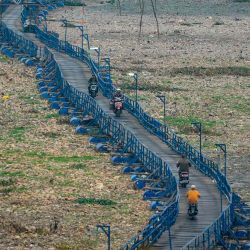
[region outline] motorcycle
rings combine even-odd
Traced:
[[[189,204],[188,213],[189,217],[191,217],[191,219],[195,219],[194,218],[198,213],[197,204]]]
[[[98,89],[97,88],[97,84],[92,84],[89,88],[89,93],[92,98],[95,98],[97,95]]]
[[[181,172],[179,175],[179,183],[181,187],[186,188],[187,184],[188,186],[189,180],[189,173],[187,172]]]
[[[116,97],[114,100],[114,108],[113,110],[116,116],[116,117],[120,117],[120,116],[122,112],[123,107],[123,103],[121,98]]]

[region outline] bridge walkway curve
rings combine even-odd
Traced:
[[[220,213],[220,195],[215,183],[209,178],[205,176],[193,167],[192,166],[190,174],[190,183],[196,185],[200,191],[202,196],[199,205],[199,214],[195,220],[191,220],[187,217],[186,198],[186,189],[180,189],[180,212],[175,224],[171,229],[172,249],[179,249],[194,237],[198,235],[218,217]],[[113,118],[123,125],[137,137],[141,142],[143,144],[165,161],[169,163],[175,176],[177,176],[177,170],[175,167],[179,157],[177,154],[158,138],[145,130],[135,117],[126,111],[123,112],[120,118],[115,117],[112,111],[109,110],[109,102],[100,92],[96,100],[97,102],[102,108],[106,112]],[[91,73],[87,65],[72,57],[54,50],[50,50],[53,52],[55,60],[57,61],[65,78],[69,83],[80,91],[87,93],[88,80],[91,75]],[[22,33],[21,27],[19,22],[21,10],[21,6],[11,6],[5,13],[3,19],[7,26],[20,34]],[[168,234],[166,231],[152,248],[161,250],[170,249]],[[22,35],[39,46],[45,46],[39,41],[38,41],[34,34],[28,34],[26,33]]]

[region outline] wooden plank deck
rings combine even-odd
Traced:
[[[195,184],[201,192],[201,199],[199,203],[199,214],[194,220],[190,220],[187,215],[186,194],[187,189],[180,189],[180,212],[175,225],[171,228],[172,242],[172,249],[179,249],[194,237],[200,233],[218,217],[220,213],[220,195],[214,182],[209,178],[202,174],[193,167],[190,172],[190,184]],[[147,131],[140,124],[137,119],[126,111],[123,112],[120,118],[116,118],[112,111],[109,110],[109,101],[99,93],[98,97],[96,99],[97,102],[102,108],[106,112],[114,119],[123,125],[137,137],[143,144],[154,152],[164,160],[169,163],[175,176],[177,176],[176,164],[179,158],[179,156],[158,138]],[[52,50],[56,60],[60,66],[65,79],[76,88],[81,91],[87,93],[88,80],[91,76],[91,72],[85,64],[65,54]],[[17,31],[21,34],[21,30],[19,20],[21,11],[20,6],[11,6],[4,15],[3,21],[11,28]],[[151,249],[155,249],[162,250],[169,249],[169,243],[168,232],[165,232],[158,241]],[[31,40],[40,46],[45,46],[35,38],[34,34],[24,34],[24,37]],[[224,205],[227,203],[223,200]]]

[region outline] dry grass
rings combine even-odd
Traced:
[[[128,72],[139,71],[139,99],[141,104],[150,114],[159,119],[163,119],[163,110],[161,102],[155,96],[160,93],[167,96],[167,121],[175,130],[194,144],[198,144],[198,138],[191,126],[191,121],[198,120],[202,122],[204,130],[203,145],[207,155],[218,159],[214,143],[226,143],[228,147],[228,177],[233,186],[246,200],[250,200],[250,188],[248,179],[245,174],[250,163],[249,132],[249,98],[250,94],[249,77],[250,64],[248,40],[249,28],[249,6],[244,3],[231,3],[223,0],[219,1],[200,1],[197,14],[197,2],[189,1],[185,4],[174,1],[158,1],[159,21],[161,34],[158,40],[155,30],[155,21],[148,9],[144,17],[143,36],[138,43],[138,28],[139,18],[137,5],[128,1],[123,1],[123,15],[119,17],[117,10],[109,4],[99,4],[101,1],[84,1],[87,5],[83,15],[82,8],[67,8],[56,11],[52,15],[58,18],[62,15],[70,19],[75,18],[79,23],[82,17],[91,37],[91,45],[102,47],[102,55],[110,54],[111,58],[113,81],[132,97],[134,96],[134,87],[133,80],[127,76]],[[80,39],[79,32],[74,29],[68,29],[68,40],[80,46]],[[52,30],[57,30],[63,38],[64,29],[52,21],[49,25]]]
[[[95,225],[99,223],[110,223],[112,232],[112,245],[114,249],[120,246],[146,224],[151,213],[147,208],[148,204],[141,199],[141,192],[133,190],[129,177],[120,174],[120,167],[110,165],[110,155],[95,153],[93,146],[89,145],[87,136],[79,136],[74,133],[74,128],[61,121],[55,112],[50,110],[47,103],[39,97],[33,77],[33,71],[16,62],[13,64],[1,63],[0,85],[5,95],[10,95],[10,100],[6,102],[1,101],[0,120],[0,200],[1,204],[0,213],[0,230],[1,238],[0,249],[86,249],[105,249],[107,239],[101,234],[97,234]],[[88,200],[84,205],[77,199]]]

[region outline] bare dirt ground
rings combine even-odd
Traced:
[[[110,223],[112,232],[111,237],[112,246],[116,249],[124,243],[147,223],[151,213],[148,209],[148,203],[141,200],[142,193],[133,189],[129,176],[120,174],[120,166],[111,166],[110,155],[97,153],[88,142],[88,136],[79,136],[74,133],[74,128],[68,125],[67,119],[58,117],[57,113],[49,109],[47,102],[41,99],[36,88],[33,70],[16,61],[12,62],[1,55],[0,70],[0,89],[4,96],[9,96],[10,100],[3,100],[1,94],[0,111],[0,244],[0,249],[57,249],[64,250],[68,249],[101,250],[106,248],[106,236],[96,231],[96,223]]]
[[[113,79],[114,83],[130,96],[134,96],[134,87],[133,80],[128,76],[128,72],[139,72],[139,94],[140,104],[151,114],[157,118],[163,119],[163,111],[162,104],[155,96],[160,93],[167,96],[167,121],[172,128],[195,145],[198,145],[198,137],[191,125],[191,121],[200,121],[203,126],[203,148],[207,155],[218,161],[223,165],[223,153],[218,154],[214,145],[216,143],[226,143],[228,148],[228,178],[235,190],[243,196],[245,200],[250,201],[249,165],[250,161],[249,136],[250,87],[249,83],[250,69],[250,2],[218,1],[193,1],[157,1],[157,8],[160,31],[160,38],[157,37],[155,21],[151,8],[150,1],[145,1],[145,13],[143,19],[142,36],[138,41],[140,14],[138,1],[127,1],[122,1],[122,13],[121,17],[117,8],[113,5],[104,1],[84,1],[85,7],[66,7],[51,14],[50,18],[57,20],[65,18],[79,24],[83,24],[90,36],[91,46],[100,46],[103,56],[109,55],[111,60]],[[67,28],[67,39],[76,45],[81,45],[80,30]],[[64,39],[64,28],[60,22],[51,22],[49,24],[49,28],[60,33],[62,39]]]

